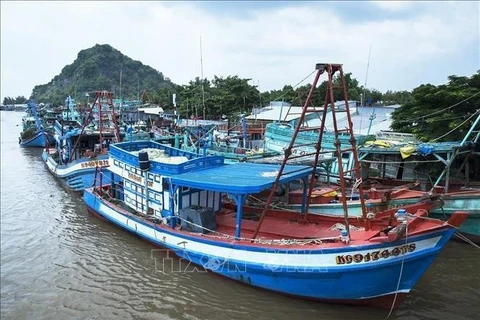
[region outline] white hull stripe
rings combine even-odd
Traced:
[[[243,263],[254,264],[260,263],[264,265],[275,266],[308,267],[306,268],[333,267],[354,267],[360,265],[364,265],[377,266],[386,262],[391,262],[395,260],[400,261],[404,258],[419,254],[435,247],[441,238],[440,236],[415,241],[415,251],[385,258],[381,258],[375,261],[371,261],[339,265],[335,257],[342,256],[359,254],[366,255],[376,250],[374,249],[355,251],[355,250],[338,253],[318,254],[318,248],[316,254],[308,254],[308,249],[302,249],[297,253],[292,254],[290,250],[287,255],[286,250],[272,248],[266,252],[245,250],[237,248],[231,248],[213,245],[180,237],[163,232],[137,222],[117,212],[104,204],[100,204],[99,208],[100,212],[130,230],[151,239],[165,244],[165,246],[171,247],[197,254],[209,256],[231,261],[238,261]],[[387,250],[391,251],[399,246],[392,246],[378,249],[382,251]]]

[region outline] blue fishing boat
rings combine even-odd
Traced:
[[[388,307],[396,307],[412,288],[466,217],[463,212],[456,212],[447,223],[425,217],[432,205],[425,203],[416,204],[397,210],[393,209],[377,214],[374,219],[348,217],[348,212],[344,218],[318,215],[307,215],[307,211],[298,212],[279,212],[266,207],[261,211],[244,210],[243,204],[248,195],[275,188],[278,184],[298,180],[308,183],[319,170],[316,166],[285,165],[289,155],[288,151],[283,165],[247,163],[225,164],[222,156],[203,156],[150,141],[114,143],[109,149],[110,167],[98,169],[95,187],[86,189],[83,195],[88,211],[159,246],[169,249],[181,258],[223,276],[257,287],[289,295],[338,303],[361,304]],[[332,77],[331,65],[321,65],[312,88],[316,87],[319,75],[328,67],[330,82]],[[235,207],[223,206],[222,198],[228,195],[235,200]],[[304,191],[304,205],[308,205],[308,193]],[[115,182],[113,176],[121,176],[121,182]],[[304,107],[309,105],[310,92]]]
[[[370,230],[366,231],[356,218],[351,220],[351,240],[348,245],[340,240],[341,233],[334,227],[343,222],[342,218],[328,218],[310,215],[309,224],[291,223],[299,215],[292,213],[268,216],[259,238],[251,238],[258,224],[251,212],[244,213],[241,204],[247,195],[272,187],[280,166],[248,163],[224,164],[222,157],[213,156],[203,157],[153,142],[124,142],[110,147],[110,167],[102,172],[104,188],[87,188],[83,195],[88,209],[111,222],[160,246],[170,249],[180,257],[227,277],[259,287],[301,297],[342,302],[390,306],[396,295],[398,300],[409,292],[453,233],[463,217],[457,213],[446,223],[435,220],[424,220],[427,205],[414,205],[409,208],[408,239],[400,238],[390,241],[381,230],[387,229],[396,210],[386,211],[377,217]],[[291,166],[281,182],[307,177],[311,172],[310,167]],[[228,193],[233,195],[239,205],[237,210],[222,208],[221,198]],[[122,183],[105,185],[105,181],[112,181],[111,174],[122,176]],[[398,281],[402,266],[403,273]]]
[[[106,167],[109,165],[108,156],[108,149],[111,142],[120,142],[122,138],[116,124],[116,115],[113,108],[112,99],[113,94],[105,91],[98,91],[89,113],[81,125],[77,120],[79,117],[72,108],[72,104],[68,103],[70,110],[63,114],[67,117],[73,116],[73,118],[62,119],[55,121],[55,130],[56,148],[45,148],[42,154],[42,158],[50,172],[56,177],[65,182],[68,187],[75,191],[83,191],[85,188],[93,185],[95,172],[95,167]]]
[[[344,112],[347,107],[352,109],[350,120],[355,128],[355,137],[357,145],[361,145],[375,137],[371,132],[383,130],[388,127],[391,122],[389,115],[394,109],[389,107],[357,107],[355,101],[346,102],[341,101],[334,104],[338,112]],[[289,144],[293,133],[298,122],[299,113],[298,108],[283,103],[279,105],[273,105],[264,112],[266,117],[274,116],[278,119],[266,125],[264,138],[266,150],[282,153]],[[325,115],[325,123],[322,141],[322,152],[321,156],[324,160],[324,168],[321,173],[322,181],[337,183],[340,171],[334,144],[337,140],[342,144],[349,144],[350,135],[345,132],[333,133],[333,119],[330,112]],[[312,129],[298,132],[292,151],[293,155],[300,155],[311,154],[315,152],[315,143],[318,139],[321,118],[319,109],[312,108],[305,117],[304,123]],[[343,171],[347,171],[346,176],[352,178],[350,170],[354,163],[354,156],[352,150],[342,153],[342,159]],[[345,115],[339,113],[337,121],[339,128],[348,127],[348,120]],[[374,118],[378,121],[373,122]]]
[[[186,126],[181,128],[183,129],[183,142],[180,147],[185,150],[204,155],[211,155],[222,156],[227,163],[242,162],[247,162],[279,155],[279,153],[274,151],[269,151],[259,147],[249,148],[244,148],[239,142],[240,140],[244,146],[246,143],[246,137],[228,133],[228,131],[224,133],[217,131],[217,126],[204,127],[206,126]]]
[[[22,118],[22,126],[23,130],[20,135],[19,139],[19,143],[21,147],[44,147],[48,144],[52,145],[55,141],[53,136],[50,131],[45,128],[42,124],[37,111],[37,104],[33,101],[28,102],[28,110],[31,116],[26,116]]]

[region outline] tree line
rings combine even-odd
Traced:
[[[408,102],[404,104],[392,114],[392,129],[400,132],[413,133],[420,139],[426,141],[453,141],[462,139],[471,127],[480,112],[480,69],[476,73],[469,77],[452,75],[448,77],[448,82],[444,84],[436,86],[431,84],[423,84],[413,89]]]
[[[156,104],[169,109],[173,106],[173,96],[175,92],[177,109],[182,117],[194,117],[212,119],[217,119],[223,116],[236,116],[242,113],[249,114],[253,107],[262,107],[267,105],[272,101],[284,101],[296,106],[301,106],[305,101],[311,87],[309,83],[295,87],[286,84],[282,89],[260,92],[257,86],[251,83],[251,79],[235,76],[219,77],[215,76],[212,80],[196,78],[185,85],[164,85],[155,91],[142,96],[142,102]],[[388,91],[383,94],[378,90],[365,88],[359,84],[359,81],[352,77],[352,73],[346,73],[345,80],[349,100],[363,101],[363,105],[370,105],[382,104],[386,105],[407,103],[410,99],[410,93],[406,91]],[[323,81],[314,92],[311,103],[316,106],[323,106],[328,81]],[[342,94],[339,89],[335,94],[335,100],[343,100]],[[340,79],[337,75],[333,80],[336,86],[340,85]]]
[[[470,77],[452,75],[447,78],[447,82],[441,85],[423,84],[410,91],[393,91],[389,90],[383,93],[375,89],[364,88],[350,73],[345,74],[345,79],[349,100],[363,101],[365,105],[401,105],[392,114],[392,130],[399,132],[413,133],[422,141],[452,141],[463,138],[480,112],[480,70]],[[150,102],[158,104],[166,108],[173,107],[172,93],[176,94],[177,109],[181,117],[203,117],[204,109],[206,119],[218,119],[224,116],[233,117],[243,113],[250,114],[252,107],[259,107],[268,105],[270,101],[283,101],[299,106],[303,105],[307,97],[311,84],[305,84],[294,88],[290,85],[285,85],[282,89],[260,92],[257,86],[250,84],[251,79],[240,78],[236,76],[216,77],[212,81],[197,78],[186,85],[163,87],[152,93]],[[314,92],[311,103],[316,106],[323,105],[328,82],[323,81]],[[338,89],[334,97],[336,101],[344,99]],[[334,77],[334,85],[339,85],[340,77]]]
[[[3,102],[2,104],[6,106],[6,105],[23,104],[27,103],[29,101],[23,96],[17,96],[16,98],[10,97],[4,97]]]

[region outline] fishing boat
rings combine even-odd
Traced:
[[[359,159],[362,164],[362,180],[379,180],[376,189],[383,183],[390,193],[374,191],[367,194],[369,207],[376,210],[387,207],[396,207],[417,201],[426,197],[436,197],[440,194],[444,205],[432,209],[431,216],[447,221],[453,211],[460,209],[469,212],[469,216],[459,229],[459,234],[476,243],[480,243],[480,190],[478,165],[480,152],[480,110],[470,116],[473,124],[462,141],[434,142],[426,143],[418,140],[411,134],[389,131],[391,108],[381,107],[356,107],[351,119],[354,124],[368,123],[368,127],[356,131],[355,138],[358,144]],[[288,112],[284,112],[285,117],[289,122],[275,122],[267,125],[265,136],[265,145],[268,149],[284,151],[294,130],[296,120],[287,117]],[[328,188],[315,188],[313,194],[317,202],[310,207],[312,211],[338,215],[343,215],[343,205],[338,200],[338,196],[332,196],[335,192]],[[299,132],[296,142],[298,146],[291,150],[295,153],[311,153],[315,147],[311,146],[319,134],[312,130]],[[320,174],[322,182],[338,183],[338,159],[326,163]],[[277,206],[298,211],[301,205],[301,190],[290,192],[287,199],[278,200]],[[354,157],[352,150],[342,153],[343,171],[349,172],[346,177],[353,179],[352,172]],[[430,170],[437,163],[445,166],[440,175],[431,177],[415,168],[425,162]],[[361,215],[361,206],[357,193],[351,192],[348,204],[352,215]],[[335,133],[326,129],[322,145],[325,150],[334,150]],[[416,190],[401,190],[401,186],[419,181]],[[338,135],[340,143],[347,143],[350,136],[346,133]],[[251,197],[251,203],[261,205],[262,201],[261,197]],[[454,180],[454,170],[457,174],[463,171],[463,178]],[[343,115],[339,122],[344,128],[347,118]],[[336,105],[337,110],[341,110],[346,104]],[[472,183],[470,175],[476,175],[476,180]],[[328,116],[326,123],[333,120]],[[388,200],[384,199],[388,194]]]
[[[79,117],[72,108],[73,104],[67,103],[70,110],[63,114],[68,117],[73,116],[73,118],[55,120],[55,130],[56,148],[45,148],[42,154],[42,158],[50,172],[56,177],[64,181],[69,188],[75,191],[83,191],[85,188],[93,185],[95,170],[96,167],[105,167],[109,165],[108,158],[108,150],[110,143],[116,142],[120,142],[122,138],[116,122],[116,115],[113,106],[112,100],[113,94],[105,91],[97,91],[95,100],[91,106],[90,111],[84,120],[83,124],[78,121]]]
[[[346,107],[350,108],[354,110],[351,114],[351,120],[356,128],[355,137],[357,145],[361,145],[370,140],[374,139],[375,135],[371,134],[375,130],[383,130],[391,121],[389,117],[392,108],[372,107],[357,107],[355,101],[350,101],[347,103],[342,101],[334,103],[338,114],[338,126],[342,128],[348,126],[346,115],[339,112],[344,112]],[[289,144],[296,125],[298,122],[299,113],[298,108],[283,103],[280,105],[274,105],[267,111],[274,115],[278,113],[280,118],[266,125],[265,136],[265,149],[271,151],[283,153],[285,149]],[[335,147],[336,136],[333,130],[333,119],[329,112],[325,121],[325,127],[322,139],[323,140],[322,147],[324,151],[331,151],[330,153],[326,152],[322,154],[322,159],[332,159],[332,161],[325,162],[326,167],[322,171],[322,177],[325,182],[337,182],[339,174],[337,155],[334,153]],[[302,155],[315,152],[314,144],[318,140],[320,119],[319,114],[322,110],[311,108],[304,118],[305,126],[312,127],[312,130],[306,130],[298,133],[295,146],[291,149],[293,154]],[[344,171],[347,171],[353,167],[354,161],[354,157],[352,151],[347,151],[342,154]],[[337,133],[339,143],[349,144],[350,135],[344,132]],[[351,177],[350,171],[346,177]],[[377,118],[377,122],[372,121]]]
[[[33,101],[28,102],[28,110],[31,115],[22,118],[22,131],[19,138],[19,143],[21,147],[44,147],[48,144],[53,144],[55,140],[54,139],[51,131],[46,129],[42,124],[39,116],[37,112],[37,104]]]
[[[298,179],[311,182],[318,170],[317,166],[286,165],[293,143],[288,147],[283,164],[261,164],[240,162],[227,165],[221,156],[200,156],[194,153],[149,141],[114,143],[109,151],[111,165],[107,168],[98,168],[95,186],[85,189],[83,196],[88,211],[126,230],[173,252],[181,258],[220,275],[257,287],[289,295],[338,303],[360,304],[393,308],[399,305],[466,217],[464,212],[455,212],[448,222],[428,218],[429,203],[420,203],[379,213],[368,219],[364,211],[362,218],[349,217],[347,209],[344,217],[308,214],[308,193],[303,197],[306,210],[299,212],[281,212],[270,209],[270,196],[264,208],[256,211],[243,209],[246,196],[266,190],[274,190],[279,185]],[[341,65],[318,64],[316,76],[305,105],[306,110],[321,73],[327,72],[331,84],[334,72],[339,70],[342,77]],[[235,208],[223,206],[222,198],[228,195],[235,200]],[[120,176],[122,181],[114,182],[113,176]],[[331,102],[327,100],[324,109],[328,108]]]
[[[225,160],[226,163],[242,162],[249,162],[278,155],[278,152],[266,150],[257,146],[253,148],[246,148],[241,146],[239,142],[246,144],[246,137],[239,138],[238,134],[231,135],[230,132],[219,132],[216,126],[205,127],[203,126],[187,126],[183,128],[183,138],[182,149],[206,156],[207,155],[211,155],[222,156]]]
[[[405,184],[415,180],[420,182],[420,189],[425,194],[440,195],[444,202],[443,206],[432,211],[431,216],[443,220],[447,220],[455,210],[460,209],[469,213],[468,218],[459,229],[459,234],[476,243],[480,243],[480,126],[480,109],[469,117],[473,123],[461,141],[431,142],[415,142],[402,140],[399,134],[392,133],[393,137],[388,137],[367,143],[358,148],[360,160],[364,165],[364,177],[376,181],[379,186],[385,187],[400,183]],[[398,198],[389,200],[389,203],[395,205],[416,201],[414,196],[410,200]],[[440,170],[433,176],[429,173],[436,167]],[[422,170],[418,169],[422,164],[426,169]]]

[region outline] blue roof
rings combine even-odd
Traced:
[[[272,187],[277,177],[280,165],[272,164],[240,163],[235,163],[198,171],[194,171],[172,176],[172,183],[183,186],[213,191],[243,194],[248,194],[257,193]],[[305,177],[312,173],[312,168],[309,166],[299,166],[287,165],[284,169],[282,176],[279,182],[283,183]]]
[[[272,187],[276,179],[281,166],[277,164],[264,164],[244,162],[225,164],[222,156],[208,156],[204,157],[197,154],[174,148],[151,141],[135,141],[112,144],[110,148],[110,156],[138,168],[138,155],[131,152],[148,148],[161,149],[171,156],[185,156],[189,161],[176,164],[151,161],[151,166],[149,172],[159,174],[170,179],[173,184],[197,189],[238,194],[248,194],[257,193]],[[284,183],[309,176],[312,172],[312,167],[304,165],[286,165],[279,182]],[[317,168],[318,173],[321,168]]]

